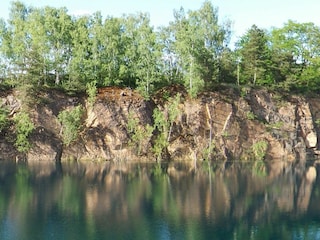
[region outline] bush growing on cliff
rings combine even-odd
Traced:
[[[62,131],[62,136],[64,144],[68,145],[74,141],[78,138],[81,127],[81,121],[83,113],[83,109],[80,105],[70,110],[66,109],[59,113],[58,118],[62,126],[61,133]]]
[[[141,153],[143,141],[144,139],[148,139],[152,136],[153,128],[153,127],[148,124],[145,126],[141,126],[143,125],[139,124],[139,119],[134,117],[134,115],[133,111],[130,111],[128,117],[128,122],[127,126],[128,132],[130,136],[131,140],[130,142],[133,146],[137,147],[137,154],[140,155]]]
[[[169,98],[167,104],[166,102],[165,108],[163,112],[158,109],[159,108],[154,109],[153,115],[154,123],[154,129],[156,129],[160,132],[155,140],[153,147],[153,150],[156,155],[159,161],[164,150],[168,145],[170,141],[174,123],[176,120],[179,114],[179,109],[178,107],[181,100],[181,95],[177,94],[175,97]]]
[[[16,87],[18,95],[17,94],[17,98],[21,100],[21,107],[25,113],[33,109],[34,105],[38,103],[39,99],[39,95],[37,87],[30,84],[23,84],[25,85],[20,85]]]
[[[213,156],[216,149],[215,150],[216,146],[215,141],[213,140],[207,144],[209,145],[203,149],[202,154],[202,158],[205,160],[211,160]]]
[[[0,132],[7,126],[9,122],[8,117],[8,110],[6,108],[2,107],[0,107]]]
[[[258,141],[252,145],[251,149],[254,156],[255,160],[260,161],[264,160],[265,156],[267,152],[268,146],[268,142],[265,140],[261,140],[259,141]]]
[[[158,134],[154,142],[153,147],[153,152],[154,152],[156,156],[158,161],[161,160],[161,156],[164,149],[168,146],[169,142],[167,140],[167,130],[169,126],[167,121],[164,115],[160,110],[156,108],[153,113],[154,123],[154,129],[157,129],[159,133]]]
[[[14,118],[15,126],[16,138],[15,145],[17,148],[19,152],[27,152],[30,148],[31,146],[29,142],[28,138],[30,134],[34,129],[34,125],[31,120],[29,116],[26,112],[21,112],[17,114],[16,114]]]
[[[167,141],[169,142],[170,140],[173,128],[173,124],[177,118],[179,114],[179,105],[181,101],[181,95],[179,92],[174,98],[170,98],[168,101],[168,107],[167,105],[168,113],[169,129]]]
[[[87,102],[88,100],[88,105],[91,109],[92,108],[96,100],[97,89],[96,82],[97,81],[92,81],[94,82],[87,83],[86,86],[86,92],[88,96]]]

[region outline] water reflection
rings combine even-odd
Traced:
[[[317,239],[320,235],[320,198],[320,190],[315,168],[300,169],[290,168],[275,175],[260,173],[252,170],[252,165],[234,164],[227,168],[204,163],[195,170],[187,165],[177,163],[161,165],[148,164],[76,163],[40,163],[20,164],[0,162],[0,239],[250,239]]]

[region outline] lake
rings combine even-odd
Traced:
[[[303,168],[288,167],[275,174],[269,174],[264,166],[255,164],[245,163],[222,164],[203,162],[194,167],[183,163],[149,164],[145,163],[137,164],[103,162],[73,163],[20,163],[1,161],[0,166],[0,240],[70,239],[74,240],[89,239],[257,239],[320,239],[320,188],[319,179],[310,179]]]

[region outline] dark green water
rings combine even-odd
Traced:
[[[34,240],[39,239],[70,239],[74,240],[89,239],[258,239],[320,239],[320,185],[318,180],[308,182],[303,172],[292,169],[275,176],[264,175],[246,166],[233,166],[222,171],[207,165],[198,167],[196,171],[180,165],[172,166],[164,166],[136,164],[132,165],[107,163],[99,164],[92,163],[84,164],[56,164],[52,163],[20,164],[0,162],[0,239]]]

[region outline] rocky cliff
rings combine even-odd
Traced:
[[[193,161],[206,159],[235,160],[247,160],[256,159],[265,161],[278,160],[282,164],[290,163],[305,164],[306,159],[317,156],[319,147],[318,138],[319,133],[320,105],[317,97],[289,96],[260,89],[244,89],[240,91],[232,88],[220,89],[219,91],[202,93],[195,99],[189,98],[184,89],[179,85],[160,90],[151,100],[146,100],[137,93],[131,89],[109,88],[99,89],[95,103],[90,105],[85,96],[70,96],[56,90],[44,91],[39,93],[29,113],[36,128],[29,137],[31,148],[26,154],[19,153],[14,146],[14,123],[0,132],[0,159],[27,159],[28,161],[77,159],[123,160],[129,161],[136,160],[151,161],[155,160],[152,148],[160,131],[155,128],[151,134],[146,134],[140,139],[138,144],[133,144],[132,136],[128,128],[128,122],[132,117],[137,122],[139,129],[154,125],[153,113],[155,108],[159,109],[168,122],[169,100],[179,93],[181,97],[179,103],[175,109],[178,114],[171,121],[168,143],[163,152],[163,158],[174,160],[189,160]],[[59,113],[66,109],[72,109],[80,105],[85,109],[82,119],[82,126],[78,139],[68,146],[64,144],[61,136],[62,126],[58,119]],[[7,115],[11,118],[20,111],[24,100],[17,91],[10,91],[0,93],[0,106],[9,110]],[[139,152],[136,150],[139,144]]]

